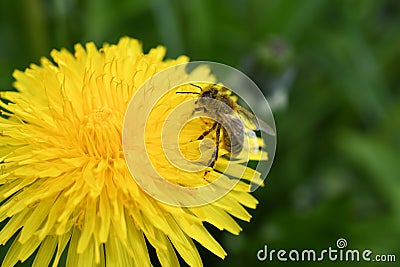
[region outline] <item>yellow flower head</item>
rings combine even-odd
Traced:
[[[40,66],[32,65],[25,72],[15,71],[15,86],[18,91],[1,93],[0,141],[0,221],[7,221],[0,233],[0,243],[4,244],[16,235],[2,266],[13,266],[19,261],[23,262],[37,250],[33,266],[58,266],[63,251],[67,250],[66,266],[151,266],[145,240],[155,248],[159,260],[163,266],[175,266],[179,265],[175,249],[190,266],[201,266],[202,263],[193,239],[221,258],[227,254],[204,227],[202,222],[207,222],[222,230],[237,234],[242,230],[231,216],[248,221],[251,217],[244,207],[255,208],[257,201],[248,192],[248,183],[241,181],[228,193],[212,203],[195,207],[181,207],[162,202],[147,194],[132,176],[127,166],[123,148],[123,133],[124,117],[131,99],[148,78],[169,67],[188,62],[188,57],[182,56],[174,60],[163,60],[166,48],[158,47],[144,54],[140,43],[134,39],[122,38],[117,45],[105,45],[99,51],[92,42],[85,46],[75,45],[75,55],[64,50],[51,52],[53,62],[43,57]],[[180,95],[173,92],[163,96],[148,117],[145,134],[146,148],[150,159],[165,179],[172,184],[189,187],[195,187],[214,181],[229,162],[222,148],[216,167],[207,171],[183,172],[169,163],[160,146],[160,125],[167,119],[171,109],[183,101],[195,97],[191,95]],[[184,157],[195,159],[200,155],[196,139],[205,129],[207,121],[196,119],[187,124],[178,136]],[[243,178],[252,179],[257,174],[254,170],[242,166],[240,158],[234,168],[242,170]],[[185,91],[193,90],[190,85],[185,85]],[[136,152],[133,146],[129,152]]]

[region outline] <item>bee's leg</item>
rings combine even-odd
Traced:
[[[216,122],[213,126],[214,128],[214,125],[217,125],[216,136],[216,147],[213,153],[209,163],[208,166],[212,168],[213,168],[218,157],[219,149],[220,140],[221,124],[220,124]],[[205,170],[204,177],[209,171],[208,169],[206,172]]]
[[[197,140],[201,140],[209,134],[216,128],[219,123],[215,122],[214,123],[211,128],[203,132],[204,133],[200,135],[197,139]]]
[[[217,159],[218,159],[219,148],[220,140],[221,124],[218,123],[217,125],[216,136],[216,146],[214,151],[210,162],[209,167],[213,168]]]

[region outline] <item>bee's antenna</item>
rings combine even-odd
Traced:
[[[201,94],[198,92],[175,92],[178,94]]]
[[[189,84],[198,88],[202,91],[203,91],[202,87],[199,86],[192,83]]]
[[[186,94],[201,94],[198,92],[177,92],[175,93]],[[198,88],[202,91],[204,90],[199,86],[192,83],[189,84]]]

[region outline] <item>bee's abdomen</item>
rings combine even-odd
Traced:
[[[231,156],[234,156],[238,154],[242,151],[243,147],[244,138],[243,131],[242,129],[231,129],[225,130],[224,128],[223,135],[224,145],[226,149],[230,152]]]

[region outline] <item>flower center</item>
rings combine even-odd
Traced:
[[[80,129],[80,134],[81,146],[85,154],[86,154],[92,157],[101,158],[119,157],[122,148],[121,141],[121,124],[115,112],[110,109],[105,107],[105,108],[96,109],[83,119]]]

